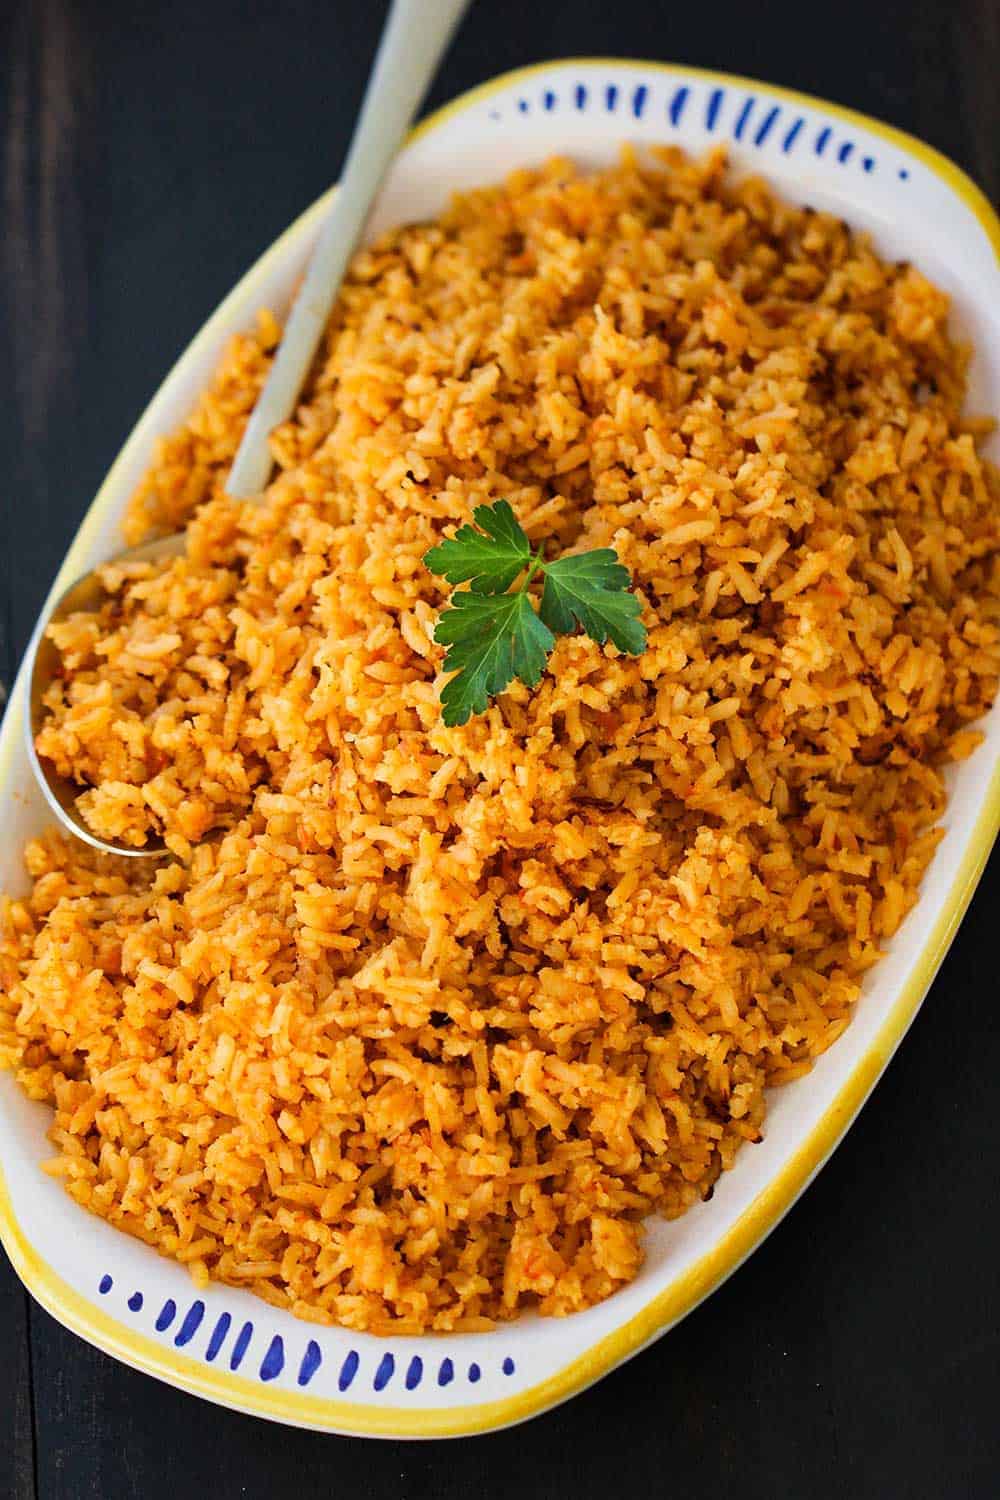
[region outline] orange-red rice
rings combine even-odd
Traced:
[[[77,1201],[207,1277],[245,1286],[303,1316],[370,1329],[477,1328],[529,1305],[560,1315],[602,1299],[637,1273],[647,1213],[683,1214],[764,1128],[766,1087],[799,1076],[846,1028],[863,976],[910,908],[939,835],[945,761],[969,753],[997,688],[998,476],[977,454],[978,426],[961,417],[966,357],[946,333],[947,300],[915,268],[883,262],[867,240],[833,218],[778,202],[760,182],[728,183],[718,154],[692,164],[673,151],[588,177],[561,161],[461,199],[437,222],[394,232],[357,257],[306,399],[273,441],[280,470],[259,509],[231,503],[220,487],[278,334],[272,319],[236,342],[186,427],[162,445],[129,513],[128,538],[189,523],[188,556],[156,569],[108,570],[109,606],[57,629],[66,669],[39,746],[87,786],[81,806],[97,831],[138,841],[164,831],[178,860],[134,869],[52,835],[29,845],[30,897],[8,903],[0,965],[0,1054],[30,1094],[53,1104],[54,1170]],[[506,496],[531,535],[569,547],[614,546],[635,577],[651,639],[638,660],[578,637],[560,641],[537,692],[516,685],[462,730],[442,726],[434,620],[446,597],[421,555],[476,504]]]

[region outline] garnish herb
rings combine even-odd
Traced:
[[[578,627],[601,646],[609,639],[622,651],[639,656],[648,642],[639,601],[630,591],[631,577],[613,549],[604,548],[545,561],[543,547],[534,550],[506,500],[473,510],[474,525],[463,525],[452,538],[429,550],[422,561],[451,584],[469,583],[469,589],[455,592],[435,627],[434,640],[447,647],[444,668],[454,674],[441,692],[444,724],[457,727],[486,710],[489,700],[503,691],[515,677],[531,689],[538,684],[556,635],[573,633]],[[537,612],[529,587],[538,574],[545,578]]]

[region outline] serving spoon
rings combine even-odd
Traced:
[[[252,500],[266,488],[272,467],[269,439],[272,430],[291,415],[319,345],[346,270],[379,189],[434,74],[442,54],[471,0],[393,0],[338,187],[294,303],[268,376],[246,428],[225,485],[226,492],[235,499]],[[75,612],[96,610],[108,596],[96,570],[71,585],[37,627],[25,655],[30,707],[25,719],[28,759],[51,810],[71,833],[102,852],[139,857],[163,856],[164,843],[150,841],[138,849],[100,839],[83,821],[75,804],[84,787],[61,775],[37,753],[35,739],[45,718],[44,697],[60,666],[60,653],[48,635],[49,627]],[[159,561],[183,554],[187,537],[184,531],[132,548],[108,560],[115,565]]]

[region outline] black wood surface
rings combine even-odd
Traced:
[[[483,1439],[421,1445],[350,1441],[285,1430],[213,1408],[123,1368],[65,1333],[28,1300],[4,1260],[0,1266],[0,1500],[174,1500],[175,1496],[324,1497],[605,1496],[862,1497],[923,1500],[1000,1495],[1000,1305],[997,1080],[1000,1075],[996,935],[1000,864],[995,858],[927,1004],[872,1101],[820,1180],[746,1267],[676,1331],[595,1389],[519,1430]],[[0,676],[10,677],[51,576],[106,467],[170,363],[251,259],[337,175],[385,7],[377,0],[6,0],[0,3],[0,118],[4,134],[0,349]],[[559,55],[607,54],[680,60],[758,76],[842,101],[921,134],[972,172],[995,201],[1000,195],[1000,0],[843,0],[835,6],[787,0],[478,0],[430,96],[433,105],[501,70]]]

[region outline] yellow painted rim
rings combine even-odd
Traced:
[[[836,1146],[868,1096],[915,1015],[960,924],[1000,827],[1000,760],[958,869],[925,943],[877,1037],[830,1108],[780,1173],[770,1182],[720,1242],[633,1317],[546,1380],[505,1399],[450,1409],[380,1406],[269,1388],[205,1366],[126,1328],[71,1287],[48,1266],[22,1233],[0,1168],[0,1239],[23,1283],[42,1306],[67,1328],[129,1365],[191,1393],[267,1418],[302,1426],[360,1435],[432,1438],[476,1434],[523,1421],[584,1389],[682,1318],[739,1266],[787,1211]],[[723,85],[764,89],[776,98],[819,110],[868,130],[920,161],[974,212],[1000,262],[1000,220],[979,187],[947,157],[909,134],[852,110],[797,92],[739,76],[683,66],[613,58],[562,59],[510,72],[464,94],[425,120],[410,135],[412,141],[516,82],[568,65],[640,69],[646,74],[684,74]],[[256,284],[283,253],[288,239],[321,216],[330,195],[326,193],[283,234],[240,281],[180,358],[208,349],[220,327],[242,303],[253,312]],[[53,587],[53,595],[78,569],[76,558],[93,529],[101,522],[126,453],[146,421],[145,413],[90,507]],[[21,722],[7,724],[7,752],[0,761],[0,783],[10,772],[11,748],[22,732]],[[21,694],[17,693],[7,716],[20,721]]]

